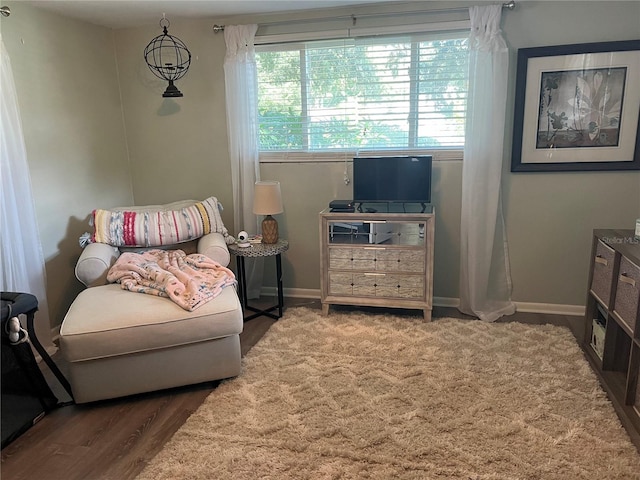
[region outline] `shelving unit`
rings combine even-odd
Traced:
[[[640,450],[640,383],[638,379],[640,372],[640,241],[634,238],[633,230],[594,230],[591,261],[585,318],[585,336],[583,348],[587,355],[623,424],[629,433],[636,447]],[[604,325],[604,340],[601,328],[597,325]]]
[[[418,208],[414,205],[413,212],[407,212],[407,206],[401,212],[335,212],[325,211],[320,213],[321,297],[323,314],[327,314],[331,304],[338,304],[419,309],[423,311],[425,321],[431,321],[433,286],[433,255],[435,212],[432,206]]]

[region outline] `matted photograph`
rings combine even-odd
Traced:
[[[571,171],[594,170],[625,170],[640,169],[638,138],[640,103],[640,40],[520,49],[518,55],[512,160],[512,171]]]

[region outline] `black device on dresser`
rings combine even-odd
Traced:
[[[334,200],[330,202],[329,207],[331,212],[355,212],[355,203],[351,200]]]

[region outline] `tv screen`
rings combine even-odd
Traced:
[[[355,157],[353,165],[353,184],[354,202],[363,203],[386,202],[409,203],[431,203],[432,156],[399,156],[397,157]]]

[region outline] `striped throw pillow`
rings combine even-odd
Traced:
[[[177,244],[195,239],[212,232],[217,232],[223,234],[226,240],[230,238],[221,218],[217,198],[212,197],[200,202],[182,202],[161,206],[139,207],[129,207],[122,209],[97,209],[92,212],[92,222],[95,229],[91,238],[92,243],[105,243],[113,246],[154,247]]]

